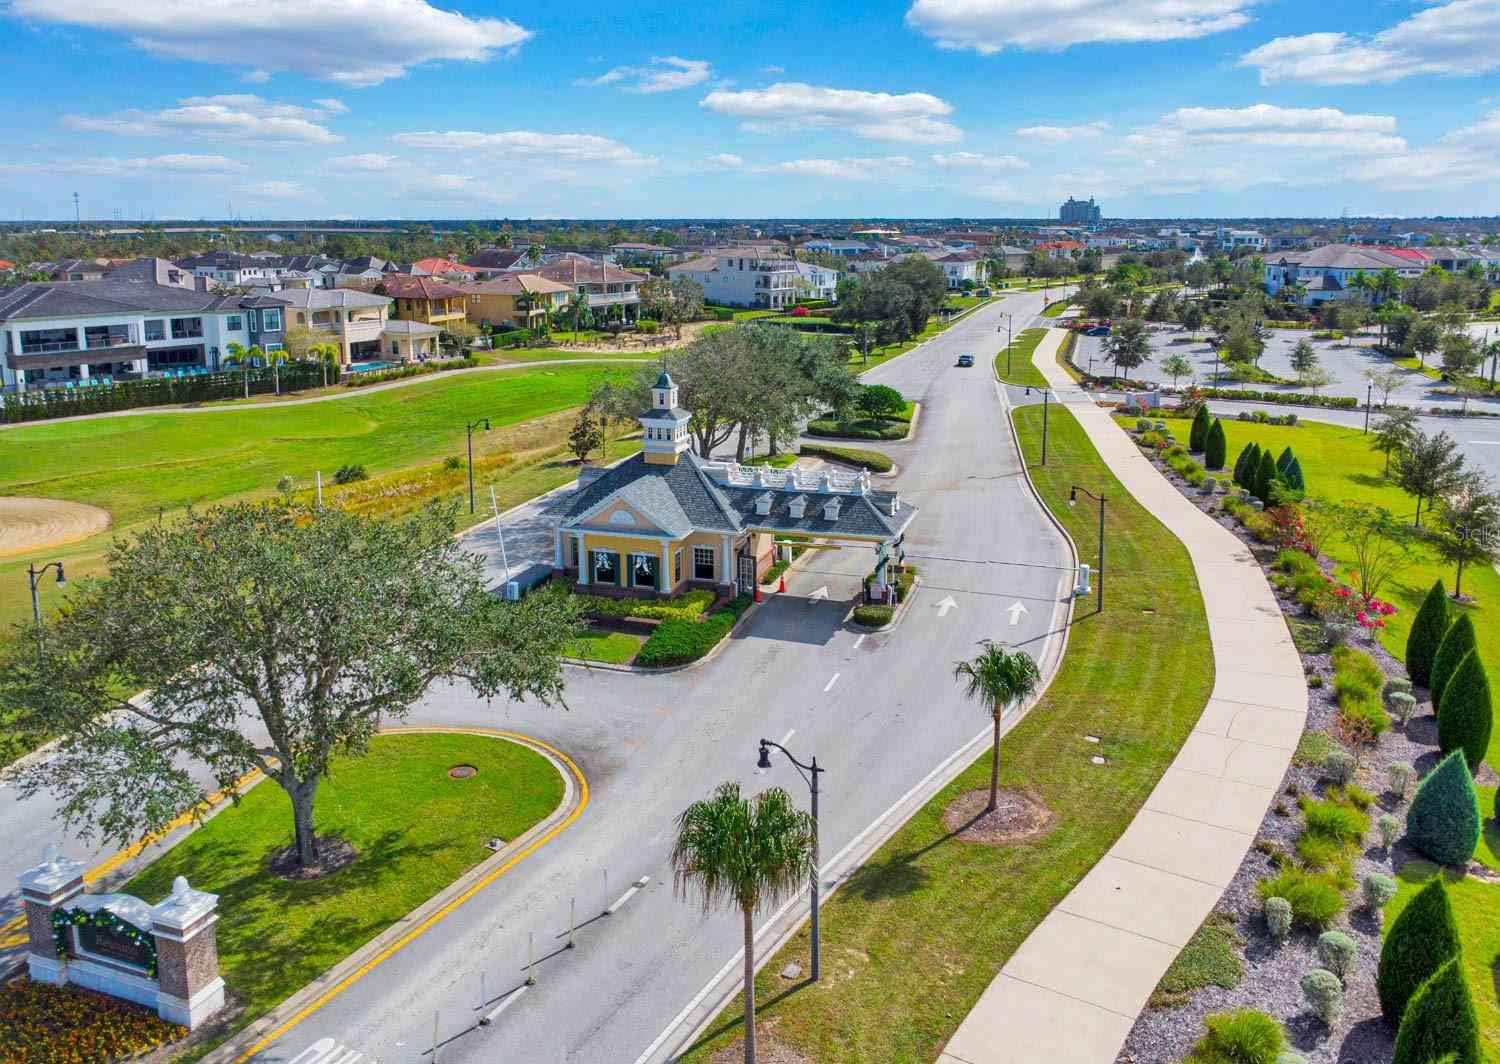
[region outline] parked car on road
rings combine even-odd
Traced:
[[[958,356],[957,363],[957,367],[972,367],[974,364],[974,356],[969,353],[963,353]]]

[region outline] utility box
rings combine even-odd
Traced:
[[[1080,564],[1078,568],[1078,577],[1074,592],[1075,597],[1088,595],[1091,591],[1090,583],[1091,573],[1091,567],[1087,564]]]

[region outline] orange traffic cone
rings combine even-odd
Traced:
[[[763,601],[761,588],[758,583],[755,587],[753,596],[754,602],[759,603]]]

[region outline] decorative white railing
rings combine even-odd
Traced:
[[[857,473],[826,471],[819,473],[804,473],[794,469],[778,469],[764,465],[748,466],[732,462],[717,462],[704,465],[705,471],[718,482],[734,487],[757,487],[772,488],[784,491],[801,491],[828,494],[866,495],[871,491],[868,470]]]

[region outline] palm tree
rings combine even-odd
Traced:
[[[264,364],[273,369],[274,383],[275,395],[280,396],[279,383],[279,365],[288,361],[288,357],[284,349],[268,349],[263,354]]]
[[[265,354],[258,345],[247,349],[242,345],[236,342],[231,342],[226,345],[227,354],[224,361],[238,364],[242,370],[242,378],[245,398],[249,399],[248,371],[250,365]]]
[[[710,798],[693,803],[677,820],[678,832],[670,859],[674,872],[675,891],[680,898],[694,891],[700,896],[705,914],[718,905],[733,903],[742,912],[744,940],[744,1058],[747,1064],[755,1062],[754,912],[763,905],[775,905],[800,888],[814,870],[814,829],[811,816],[795,807],[786,791],[774,787],[750,799],[743,798],[737,783],[727,782],[719,786]]]
[[[579,332],[581,316],[588,307],[588,298],[586,292],[576,291],[569,301],[568,310],[572,313],[574,335],[573,340],[575,344],[579,342]]]
[[[1033,696],[1041,683],[1040,671],[1034,660],[1023,651],[1008,652],[1004,645],[986,639],[981,651],[974,659],[955,663],[954,678],[965,683],[965,697],[976,699],[991,714],[993,722],[993,753],[989,800],[984,813],[997,809],[999,780],[998,773],[1000,732],[1003,713],[1008,705],[1021,702]]]

